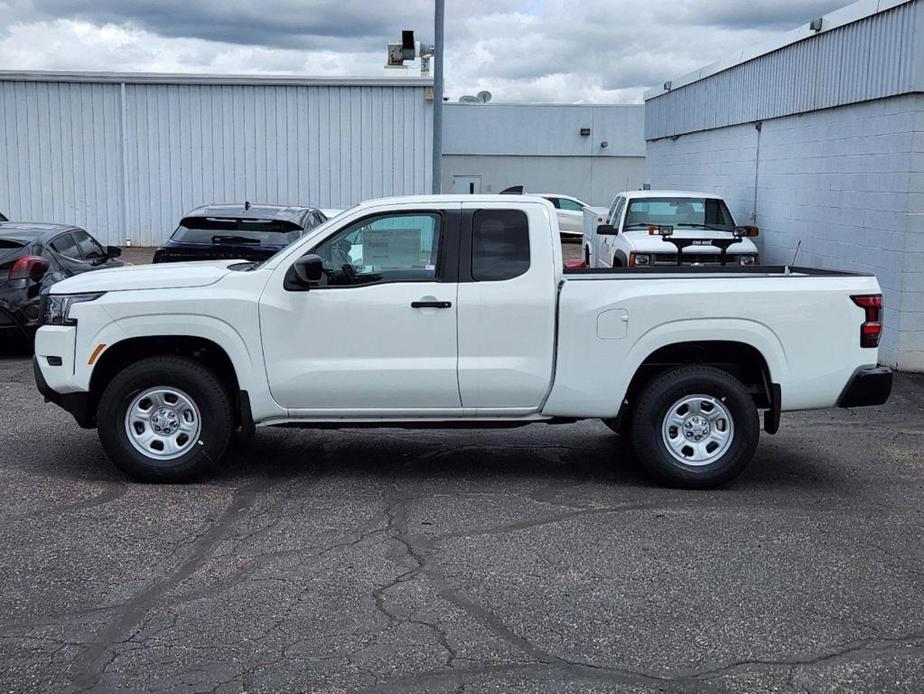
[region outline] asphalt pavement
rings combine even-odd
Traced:
[[[724,491],[692,492],[658,488],[642,476],[627,446],[599,422],[490,431],[263,430],[248,444],[238,444],[221,473],[200,483],[178,486],[132,484],[108,463],[93,431],[84,431],[34,390],[26,350],[5,347],[0,365],[0,691],[152,691],[474,692],[922,691],[924,676],[924,376],[900,376],[892,400],[883,408],[784,415],[780,434],[763,437],[756,459],[740,479]]]

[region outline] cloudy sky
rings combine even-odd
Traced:
[[[414,28],[419,38],[432,39],[433,0],[83,0],[0,0],[0,69],[37,69],[239,73],[295,73],[307,75],[383,75],[386,41],[399,39],[401,28]],[[848,0],[446,0],[446,94],[453,98],[487,88],[497,101],[638,102],[644,89],[722,58],[725,54],[759,44],[844,4]]]

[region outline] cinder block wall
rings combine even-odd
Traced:
[[[724,194],[739,222],[755,221],[761,229],[760,243],[765,263],[790,263],[801,240],[797,264],[875,273],[883,288],[887,307],[881,355],[882,362],[907,370],[924,371],[924,95],[913,94],[763,121],[759,131],[754,124],[739,125],[647,142],[647,171],[653,188],[697,188]]]

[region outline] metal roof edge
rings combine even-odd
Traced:
[[[344,86],[348,87],[371,86],[422,87],[432,86],[433,78],[419,77],[385,77],[363,76],[327,77],[288,75],[261,75],[176,73],[115,72],[93,71],[0,70],[0,81],[56,82],[150,84],[223,85],[288,86]]]
[[[765,44],[735,52],[727,59],[713,63],[671,80],[671,89],[665,89],[661,86],[646,90],[643,95],[644,101],[648,101],[746,62],[787,47],[793,44],[825,33],[887,11],[904,4],[916,2],[919,0],[860,0],[822,16],[822,26],[820,31],[812,31],[809,22],[783,34],[774,41]]]

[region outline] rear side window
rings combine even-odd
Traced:
[[[579,203],[563,197],[560,201],[560,205],[561,209],[569,211],[583,211],[583,206]]]
[[[80,260],[81,256],[76,243],[70,234],[63,234],[52,241],[50,245],[53,251],[68,258]]]
[[[529,230],[527,216],[522,210],[479,210],[474,214],[473,221],[472,254],[472,278],[477,281],[499,281],[511,279],[523,274],[528,270],[530,263]]]

